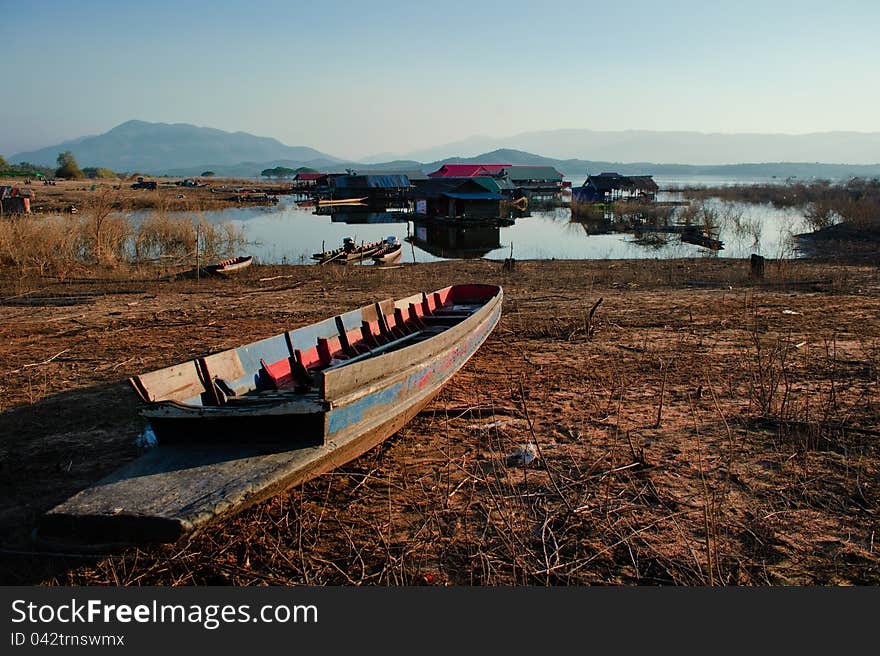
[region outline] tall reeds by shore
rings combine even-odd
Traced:
[[[736,185],[732,186],[688,188],[680,190],[686,197],[698,200],[716,199],[752,203],[768,203],[778,207],[803,207],[808,226],[813,230],[820,230],[835,224],[845,222],[860,230],[880,232],[880,180],[855,178],[843,184],[833,184],[825,179],[808,183]]]
[[[96,265],[113,268],[139,265],[161,261],[170,265],[187,265],[197,260],[201,262],[228,257],[246,244],[243,234],[231,224],[217,224],[207,221],[198,207],[194,205],[186,212],[169,212],[161,205],[145,215],[136,214],[130,206],[123,206],[114,190],[106,189],[95,195],[79,213],[44,217],[28,215],[9,215],[0,220],[0,266],[12,268],[20,274],[54,275],[63,278],[78,267]]]

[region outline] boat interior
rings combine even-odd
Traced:
[[[239,347],[131,378],[132,385],[143,401],[205,408],[236,407],[275,403],[283,399],[321,401],[323,375],[351,364],[406,348],[429,339],[464,321],[500,293],[500,287],[489,285],[456,285],[430,293],[417,294],[396,301],[388,299],[322,321]]]

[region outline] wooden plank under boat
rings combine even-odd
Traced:
[[[447,287],[436,292],[383,301],[320,322],[235,348],[134,377],[131,384],[145,404],[144,413],[159,443],[146,454],[50,510],[41,521],[37,532],[42,543],[99,548],[149,541],[171,541],[219,517],[232,513],[356,458],[404,426],[474,354],[498,323],[504,294],[499,286],[471,284]]]
[[[238,256],[204,267],[209,273],[219,275],[225,275],[237,272],[251,265],[253,261],[253,256]]]

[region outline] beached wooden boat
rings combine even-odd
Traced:
[[[345,238],[342,247],[329,251],[313,254],[312,259],[317,260],[319,264],[324,264],[332,261],[342,264],[362,261],[368,259],[380,249],[385,242],[382,240],[362,243],[359,247],[351,238]]]
[[[132,385],[146,405],[144,413],[160,444],[128,465],[52,509],[40,522],[39,537],[46,543],[80,544],[92,548],[145,541],[171,541],[225,514],[231,513],[355,458],[401,428],[425,406],[478,349],[499,321],[503,295],[501,287],[475,284],[450,286],[435,292],[375,303],[330,319],[209,356],[202,357],[132,378]]]
[[[372,258],[375,263],[384,265],[393,263],[400,259],[402,252],[402,244],[398,241],[396,237],[389,237],[380,249],[373,254]]]
[[[253,256],[240,256],[228,259],[205,267],[208,273],[219,275],[226,275],[240,271],[251,265],[253,261]]]

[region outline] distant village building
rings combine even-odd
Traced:
[[[506,197],[492,188],[497,188],[497,183],[489,183],[486,178],[453,178],[439,177],[414,183],[414,187],[409,194],[414,204],[415,213],[431,217],[438,217],[460,219],[488,219],[501,217],[501,205]]]
[[[503,169],[511,167],[511,164],[444,164],[437,170],[428,174],[428,177],[434,178],[447,177],[458,177],[463,178],[474,177],[495,176],[499,175]]]
[[[366,175],[356,174],[331,175],[327,177],[330,199],[355,198],[365,198],[369,204],[384,204],[403,203],[410,188],[409,178],[405,175],[384,173]]]
[[[500,175],[505,178],[518,187],[522,188],[533,187],[553,187],[561,189],[564,175],[551,166],[509,166],[501,170]]]
[[[517,195],[525,196],[533,200],[555,200],[567,185],[563,180],[564,175],[551,166],[511,166],[504,168],[499,175],[509,183],[511,187],[518,191]]]
[[[422,171],[417,169],[395,170],[369,169],[359,169],[353,172],[354,174],[363,175],[402,175],[407,177],[411,183],[415,181],[428,179],[428,175]]]
[[[30,202],[34,192],[28,190],[22,190],[18,187],[6,186],[0,186],[0,210],[4,214],[27,214],[31,213]]]
[[[292,179],[293,187],[297,189],[308,190],[316,188],[320,184],[326,182],[327,177],[327,173],[311,172],[300,172]]]
[[[581,187],[573,189],[571,199],[575,202],[606,203],[624,199],[640,199],[653,201],[659,188],[651,176],[624,176],[614,172],[605,172],[598,175],[590,175]]]

